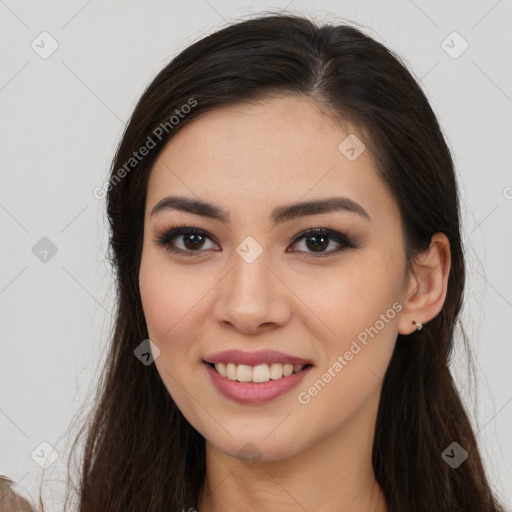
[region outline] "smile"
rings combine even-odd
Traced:
[[[273,380],[278,380],[296,373],[302,370],[306,365],[294,365],[290,363],[283,364],[277,363],[264,363],[253,366],[244,364],[226,363],[211,363],[214,368],[221,376],[233,381],[243,382],[264,383]]]
[[[232,363],[210,363],[203,361],[203,365],[210,377],[213,388],[225,398],[241,404],[261,404],[270,402],[287,393],[297,386],[313,367],[311,364],[295,366],[291,365],[274,363],[270,364],[260,364],[253,367],[246,365],[236,365]],[[240,370],[240,377],[248,380],[242,381],[228,377],[228,371],[232,378],[235,371],[237,375]],[[220,371],[225,367],[226,376],[222,375],[215,367],[220,365]],[[271,370],[275,377],[280,374],[279,378],[271,378]],[[259,382],[252,380],[260,378]]]

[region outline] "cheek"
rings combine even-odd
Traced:
[[[159,255],[150,256],[142,258],[139,280],[140,293],[145,317],[150,337],[162,349],[166,349],[171,341],[177,339],[186,339],[186,334],[193,336],[192,327],[197,328],[197,316],[201,314],[201,300],[208,293],[208,280],[201,279],[198,275],[185,267],[175,266]]]
[[[400,289],[397,285],[397,279],[390,270],[382,267],[365,264],[358,268],[351,268],[349,272],[341,268],[339,273],[334,272],[316,286],[302,292],[307,298],[307,304],[325,326],[329,327],[329,333],[333,339],[346,340],[355,338],[366,329],[378,322],[378,331],[386,329],[396,322],[397,306],[393,310],[393,305],[400,296]],[[384,315],[385,326],[381,324],[381,315]]]
[[[205,313],[201,299],[207,292],[199,279],[191,281],[192,273],[168,262],[165,257],[157,254],[143,255],[139,276],[140,293],[149,336],[152,342],[156,344],[160,351],[159,357],[155,359],[155,365],[169,394],[188,419],[196,420],[198,415],[190,401],[190,392],[198,396],[200,390],[195,388],[197,380],[195,372],[199,370],[199,356],[196,352],[198,344],[194,342],[194,338],[198,338],[198,327],[203,321],[199,317]]]
[[[328,279],[321,279],[322,284],[314,294],[308,293],[311,300],[308,305],[328,328],[318,332],[324,351],[319,370],[322,381],[326,381],[331,391],[324,394],[324,399],[331,398],[336,401],[336,393],[346,402],[363,400],[377,389],[389,363],[396,340],[399,316],[402,306],[397,300],[400,296],[402,268],[396,255],[380,253],[373,257],[361,258],[359,262],[331,274]],[[324,372],[332,372],[323,378]]]
[[[298,401],[304,407],[303,428],[313,435],[318,427],[315,423],[321,417],[326,429],[336,429],[341,424],[347,422],[377,397],[395,345],[399,312],[402,306],[395,300],[397,296],[395,284],[389,278],[377,279],[377,275],[369,272],[344,277],[329,287],[323,296],[315,296],[317,307],[316,312],[329,327],[329,334],[317,337],[323,348],[320,365],[310,379],[300,387]]]

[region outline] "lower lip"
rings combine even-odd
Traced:
[[[312,366],[291,375],[263,383],[244,382],[234,381],[222,376],[213,368],[209,364],[204,363],[216,388],[226,397],[234,401],[241,403],[261,403],[270,401],[282,395],[298,385]]]

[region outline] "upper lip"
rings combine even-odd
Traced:
[[[295,365],[302,365],[313,364],[310,360],[304,359],[280,352],[272,350],[262,350],[254,352],[247,352],[235,349],[218,352],[205,358],[204,361],[208,363],[226,363],[243,364],[251,366],[267,363],[274,363],[285,364],[289,363]]]

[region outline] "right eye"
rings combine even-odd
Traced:
[[[204,252],[203,248],[206,240],[213,240],[205,231],[193,226],[181,226],[169,230],[156,238],[155,242],[159,245],[163,246],[169,252],[185,256],[195,256],[197,253]],[[181,240],[182,248],[178,247],[174,240]]]

